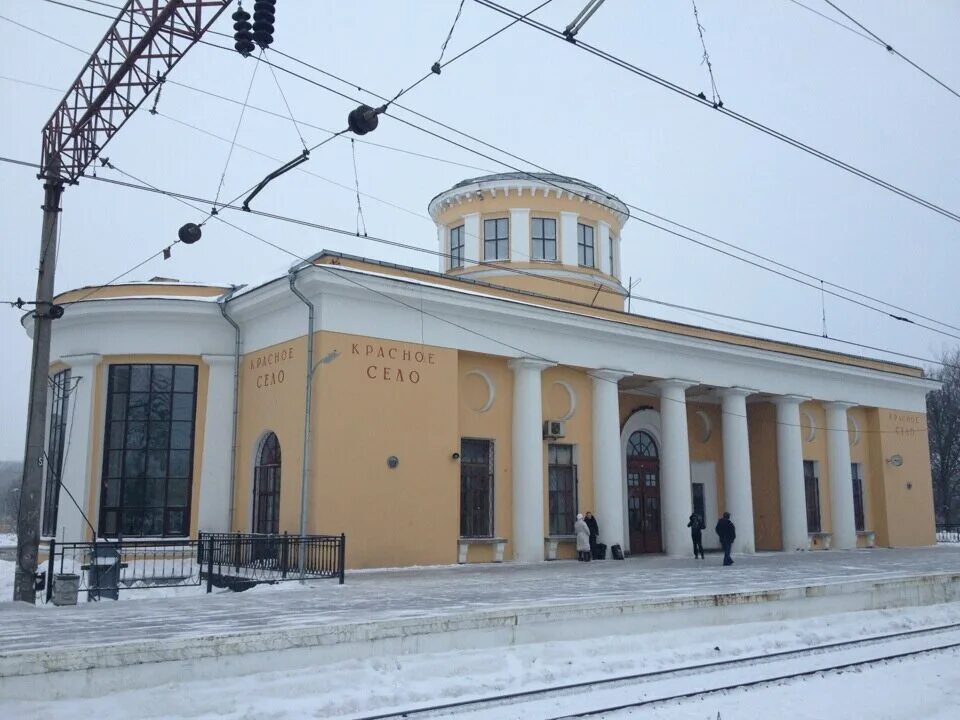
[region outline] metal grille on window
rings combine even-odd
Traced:
[[[281,449],[276,433],[270,432],[262,440],[258,451],[254,477],[254,489],[253,532],[263,534],[279,534],[279,521],[281,478]]]
[[[493,446],[492,440],[462,439],[460,464],[461,480],[460,505],[460,537],[492,537],[494,525],[493,520],[494,493]]]
[[[549,510],[549,535],[573,535],[575,518],[577,511],[577,471],[573,456],[573,446],[565,444],[550,444],[548,450]]]
[[[56,535],[60,486],[62,475],[65,447],[71,380],[71,371],[67,369],[55,374],[50,380],[52,396],[50,423],[46,461],[46,471],[43,501],[42,532],[43,536],[52,537]]]
[[[506,218],[484,220],[484,260],[505,260],[509,258],[509,220]]]
[[[865,531],[864,501],[863,494],[863,486],[862,467],[860,463],[851,463],[851,470],[855,519],[855,526],[857,531],[861,532]]]
[[[577,232],[578,242],[578,259],[579,265],[587,267],[595,267],[594,246],[594,228],[588,225],[578,224]]]
[[[548,218],[533,218],[531,224],[532,258],[538,260],[557,261],[556,242],[556,220]]]
[[[111,365],[109,372],[100,510],[100,535],[111,537],[150,536],[188,536],[192,486],[194,429],[196,404],[197,367],[193,365],[151,364]]]
[[[464,267],[464,226],[461,225],[450,230],[450,268],[452,269]]]
[[[804,470],[806,505],[808,532],[821,532],[821,523],[820,502],[818,478],[815,473],[815,463],[812,461],[803,461]]]

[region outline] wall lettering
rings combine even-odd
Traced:
[[[284,383],[286,374],[285,370],[279,366],[283,365],[294,358],[294,348],[291,346],[286,348],[259,354],[249,359],[249,369],[257,373],[255,382],[257,389],[263,389]]]
[[[407,367],[402,367],[391,362],[405,363],[417,366],[429,366],[436,365],[436,354],[428,351],[406,349],[389,345],[369,343],[351,343],[351,355],[374,361],[386,361],[384,362],[372,362],[366,365],[364,370],[366,378],[370,380],[385,382],[418,384],[422,378],[420,370]]]

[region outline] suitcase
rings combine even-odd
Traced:
[[[594,559],[601,560],[606,559],[606,554],[607,546],[602,543],[595,543],[593,551],[593,555]]]
[[[620,544],[616,544],[611,547],[612,558],[616,560],[623,560],[624,558],[622,550]]]

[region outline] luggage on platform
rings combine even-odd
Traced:
[[[613,560],[623,560],[624,556],[620,544],[616,544],[611,547],[611,552]]]
[[[606,554],[607,548],[606,544],[601,543],[597,542],[599,543],[595,543],[593,550],[593,558],[599,560],[606,559]]]

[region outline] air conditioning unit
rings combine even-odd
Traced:
[[[565,436],[565,422],[561,421],[549,420],[544,422],[543,433],[544,438],[557,439]]]

